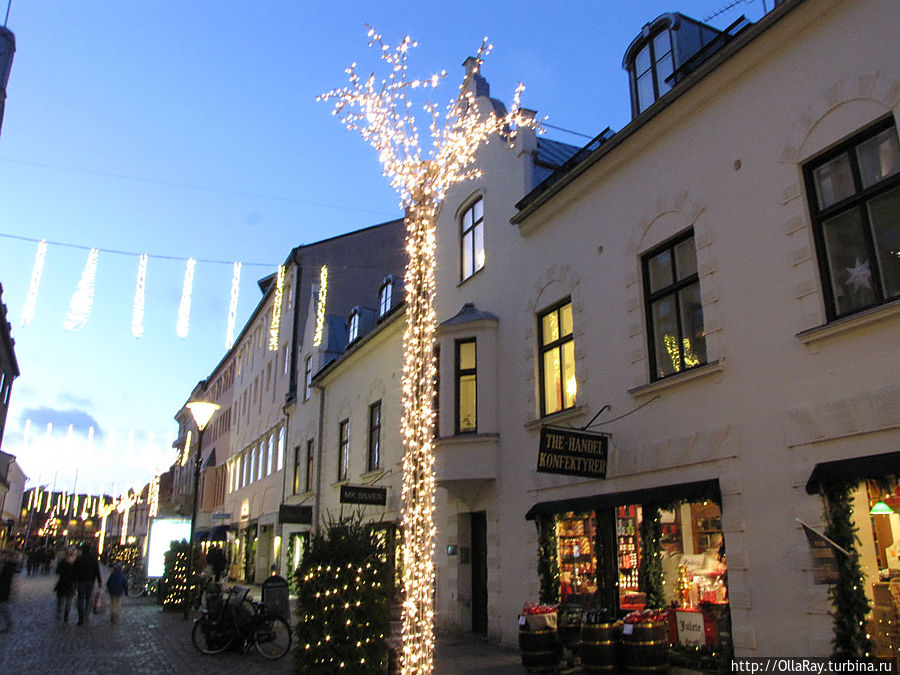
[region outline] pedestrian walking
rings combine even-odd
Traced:
[[[100,587],[102,581],[97,554],[91,544],[86,543],[81,546],[81,555],[74,561],[77,586],[77,599],[78,625],[83,625],[88,618],[95,579]]]
[[[116,564],[108,578],[106,586],[110,596],[110,621],[117,624],[121,611],[123,597],[128,595],[128,580],[120,564]]]
[[[16,566],[12,551],[6,550],[0,552],[0,618],[3,622],[3,628],[0,628],[0,632],[8,632],[12,627],[12,621],[9,607],[9,603],[11,595],[13,574],[16,572]]]
[[[72,601],[76,594],[77,586],[75,562],[77,558],[78,550],[74,547],[69,547],[57,563],[56,572],[58,579],[54,589],[57,596],[57,602],[56,619],[68,623]]]

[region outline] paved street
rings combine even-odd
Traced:
[[[24,573],[15,575],[11,608],[15,624],[9,633],[0,633],[0,672],[6,675],[69,674],[128,675],[153,674],[228,675],[248,672],[280,674],[291,673],[291,655],[277,662],[268,661],[252,650],[244,655],[231,652],[214,656],[203,655],[195,650],[190,639],[191,621],[183,619],[180,612],[164,612],[150,599],[129,597],[125,599],[119,624],[110,624],[108,614],[91,616],[86,626],[77,626],[74,608],[69,623],[56,623],[55,614],[54,575],[28,577]],[[441,637],[438,641],[435,675],[524,675],[517,652],[477,642],[465,637]]]

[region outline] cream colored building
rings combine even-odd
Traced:
[[[539,600],[538,539],[534,518],[563,517],[556,541],[579,545],[578,528],[592,528],[588,545],[558,555],[575,561],[575,573],[593,570],[584,588],[627,608],[641,596],[624,590],[631,581],[628,519],[652,504],[665,504],[662,526],[710,579],[720,579],[719,543],[727,542],[728,630],[737,656],[825,656],[834,633],[827,585],[816,584],[807,540],[797,520],[825,529],[820,485],[840,477],[860,481],[856,495],[866,593],[877,606],[879,577],[894,522],[866,516],[873,499],[897,497],[896,482],[883,493],[864,480],[900,473],[900,391],[895,368],[900,342],[900,154],[896,116],[900,111],[899,4],[892,0],[786,0],[752,26],[737,26],[699,59],[676,71],[675,86],[666,94],[667,48],[679,67],[690,54],[678,53],[677,30],[692,31],[688,17],[667,14],[647,24],[626,52],[626,68],[651,57],[632,77],[635,119],[623,129],[598,140],[538,188],[540,143],[524,132],[511,147],[493,142],[479,154],[484,177],[449,191],[438,220],[438,310],[441,382],[438,457],[437,621],[441,629],[474,630],[502,643],[515,644],[522,604]],[[541,428],[585,428],[606,434],[608,453],[604,478],[538,472]],[[594,548],[600,539],[618,548],[613,557]]]

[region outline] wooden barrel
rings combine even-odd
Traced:
[[[519,634],[519,648],[523,666],[530,671],[543,672],[554,670],[558,663],[561,650],[557,630],[553,629],[545,629],[536,631],[520,629]]]
[[[637,675],[649,673],[666,673],[668,669],[668,642],[667,625],[665,621],[646,621],[632,625],[634,629],[628,634],[623,630],[621,643],[623,664],[627,673]]]
[[[621,624],[611,622],[600,624],[582,624],[579,651],[584,673],[617,673],[619,669],[619,635]]]

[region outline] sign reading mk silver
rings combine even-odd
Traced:
[[[377,487],[342,485],[340,488],[340,503],[358,504],[367,505],[386,505],[386,493],[387,491],[385,487]]]
[[[541,427],[537,471],[540,472],[598,478],[606,478],[608,447],[608,435],[551,427]]]

